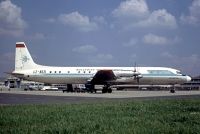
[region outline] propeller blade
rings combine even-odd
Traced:
[[[137,71],[136,66],[137,66],[136,63],[136,61],[134,67],[134,72],[136,72]]]
[[[139,86],[139,78],[137,78],[137,82]]]

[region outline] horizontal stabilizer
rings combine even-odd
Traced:
[[[24,76],[24,74],[20,73],[15,73],[9,72],[5,72],[5,73],[19,78],[23,78]]]

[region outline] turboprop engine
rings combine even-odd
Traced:
[[[142,76],[140,72],[128,70],[129,71],[125,70],[127,71],[120,71],[114,72],[117,77],[135,77],[133,78],[137,77],[140,77],[141,79]]]

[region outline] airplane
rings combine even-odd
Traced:
[[[170,85],[181,84],[186,82],[191,81],[191,77],[187,75],[183,75],[180,71],[172,68],[162,67],[65,67],[47,66],[36,64],[33,60],[24,42],[16,42],[15,66],[15,70],[10,74],[16,77],[27,80],[45,83],[50,84],[66,84],[68,92],[73,90],[72,84],[85,84],[88,91],[92,92],[96,92],[95,85],[104,85],[103,90],[102,88],[102,93],[111,93],[112,91],[111,86],[116,84],[120,85],[125,84],[129,84],[134,85],[132,84],[152,85],[156,84],[157,85]]]

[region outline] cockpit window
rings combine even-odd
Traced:
[[[186,75],[181,73],[180,71],[176,71],[177,75],[179,75],[186,76]]]
[[[181,75],[183,74],[179,71],[176,71],[177,75]]]

